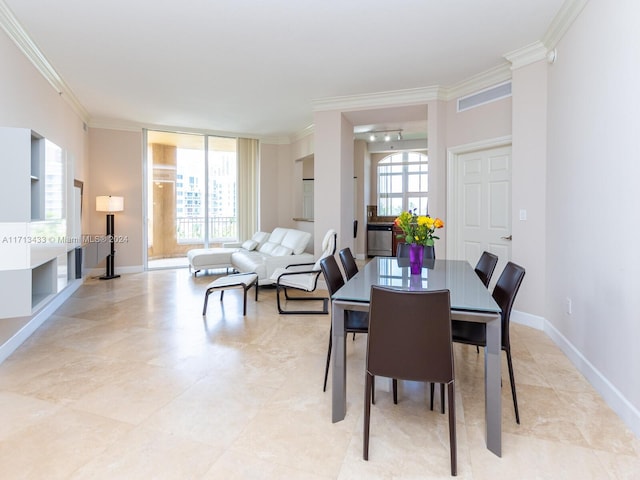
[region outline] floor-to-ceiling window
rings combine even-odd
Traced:
[[[223,242],[236,240],[238,236],[237,221],[237,139],[203,135],[153,131],[147,131],[147,156],[146,160],[147,180],[147,268],[187,266],[186,253],[191,249],[219,245]]]

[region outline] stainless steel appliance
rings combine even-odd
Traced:
[[[393,237],[392,228],[392,224],[375,224],[369,223],[367,226],[367,253],[368,257],[381,256],[391,256],[392,254]]]

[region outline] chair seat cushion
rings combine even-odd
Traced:
[[[257,278],[257,274],[253,273],[245,273],[241,274],[228,275],[218,278],[210,283],[206,288],[216,288],[238,286],[246,286],[254,282]]]
[[[277,268],[270,278],[274,281],[279,281],[279,284],[286,287],[296,288],[301,290],[312,291],[315,289],[317,281],[320,271],[312,273],[304,273],[280,276],[281,275],[287,273],[291,273],[297,270],[308,272],[311,266],[304,266],[285,268]]]

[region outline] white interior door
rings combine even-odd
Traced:
[[[453,202],[453,246],[455,258],[465,259],[474,267],[484,249],[495,254],[500,258],[492,281],[493,285],[500,273],[511,257],[511,145],[459,153],[454,156],[454,172],[453,184],[454,198],[449,199]]]

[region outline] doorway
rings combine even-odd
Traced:
[[[500,273],[511,257],[511,164],[511,137],[501,138],[452,148],[448,150],[448,181],[447,216],[448,220],[447,239],[447,257],[454,259],[467,260],[473,267],[484,250],[496,254],[500,260],[495,270]],[[491,283],[495,285],[496,275]]]

